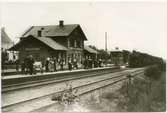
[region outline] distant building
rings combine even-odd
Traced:
[[[111,51],[110,54],[111,58],[111,62],[116,65],[123,65],[124,64],[123,59],[123,53],[120,49],[119,51],[119,48],[115,48],[117,49]]]
[[[13,42],[12,41],[9,37],[5,31],[5,30],[4,26],[1,30],[1,49],[2,61],[7,62],[11,60],[12,60],[12,61],[16,59],[16,53],[13,51],[14,52],[8,51],[9,48],[13,46]]]
[[[75,60],[73,59],[76,59],[78,63],[81,63],[84,53],[84,41],[87,40],[87,39],[80,25],[78,24],[72,24],[64,25],[64,23],[63,21],[59,21],[59,25],[38,26],[33,26],[28,29],[20,38],[20,41],[9,50],[15,50],[19,51],[19,57],[21,62],[25,57],[32,54],[36,61],[45,61],[47,57],[56,57],[58,61],[63,60],[66,65],[69,59]]]

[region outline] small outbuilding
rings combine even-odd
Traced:
[[[84,57],[86,58],[90,58],[94,60],[96,59],[97,61],[98,51],[86,45],[84,47]]]
[[[123,52],[117,48],[114,50],[113,50],[110,52],[111,62],[116,65],[123,65]]]
[[[2,63],[6,63],[10,61],[15,61],[17,58],[17,52],[13,51],[8,51],[8,49],[14,45],[14,44],[6,32],[4,27],[2,28],[1,29],[1,53]]]

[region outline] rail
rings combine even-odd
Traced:
[[[123,73],[116,75],[118,76],[113,76],[109,78],[101,79],[103,80],[94,81],[90,83],[89,83],[79,86],[74,87],[74,89],[78,89],[91,86],[92,85],[99,86],[95,88],[93,88],[91,89],[81,93],[80,95],[87,94],[85,93],[90,93],[92,91],[97,90],[101,88],[106,87],[110,85],[114,84],[118,82],[120,82],[129,78],[125,77],[128,76],[126,75],[130,73],[122,74]],[[32,103],[36,101],[42,101],[50,99],[52,95],[53,96],[55,94],[61,93],[65,91],[63,89],[62,91],[56,92],[51,93],[46,95],[35,98],[34,98],[27,100],[16,103],[15,103],[8,105],[2,106],[2,110],[4,110],[8,108],[12,108],[14,107],[16,108],[27,102]],[[131,73],[132,77],[136,76],[137,75],[143,74],[144,70],[143,72],[144,69],[140,69],[140,70],[135,71]],[[107,84],[104,85],[100,85],[102,86],[96,85],[101,83],[103,83],[102,82]],[[113,79],[117,79],[111,82],[109,81],[111,80]],[[52,102],[48,104],[50,105],[54,103],[52,103]],[[34,109],[29,110],[32,111],[34,111]],[[43,107],[45,106],[41,106],[41,109]],[[40,107],[38,108],[36,109],[40,109]],[[109,82],[106,82],[107,81]]]

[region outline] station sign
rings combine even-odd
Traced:
[[[32,51],[36,50],[36,51],[41,49],[39,48],[25,48],[26,51]]]

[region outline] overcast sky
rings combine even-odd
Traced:
[[[165,3],[161,2],[47,2],[43,3],[39,2],[34,2],[26,3],[17,2],[13,3],[3,3],[1,7],[1,22],[2,26],[4,26],[7,33],[13,41],[17,41],[17,37],[21,35],[27,28],[33,25],[57,25],[60,19],[64,20],[64,24],[80,24],[88,40],[86,44],[96,45],[99,48],[105,48],[105,32],[107,32],[108,42],[108,50],[115,49],[113,48],[118,47],[121,49],[133,50],[134,49],[139,51],[148,53],[153,55],[158,56],[165,58],[166,56],[166,24],[167,26],[166,19],[167,21],[166,14],[167,9]]]

